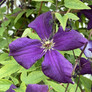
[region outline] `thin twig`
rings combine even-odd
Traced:
[[[38,14],[39,17],[41,10],[43,2],[42,0],[40,7]]]
[[[80,60],[81,57],[87,45],[87,43],[86,43],[78,59]],[[80,73],[79,76],[76,89],[75,92],[77,92],[78,87],[80,79]],[[89,35],[88,40],[91,38],[92,32],[92,30]],[[79,63],[79,71],[81,67],[80,66],[80,62],[79,60],[76,64],[77,67],[77,63]],[[74,70],[72,73],[74,72],[76,68],[76,66]]]
[[[79,76],[76,89],[75,92],[77,92],[78,87],[80,80],[80,74]]]
[[[58,1],[56,0],[56,13],[58,9],[57,4]]]
[[[68,82],[65,92],[67,92],[69,85],[69,84]]]
[[[74,50],[72,50],[74,58],[76,59],[76,56],[75,55]]]

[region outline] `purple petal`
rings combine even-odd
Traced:
[[[81,66],[80,73],[81,75],[88,74],[92,74],[92,63],[88,60],[84,59],[86,58],[81,58],[80,61],[80,68]]]
[[[35,39],[33,40],[34,39],[24,38],[20,38],[14,41],[9,45],[10,51],[10,55],[14,57],[17,62],[25,68],[27,69],[31,67],[34,63],[44,55],[43,49],[39,48],[41,47],[41,42],[40,41]]]
[[[72,65],[68,60],[64,58],[65,57],[61,55],[58,51],[54,50],[50,50],[49,52],[48,50],[45,56],[44,60],[42,64],[42,71],[43,71],[45,75],[58,82],[63,83],[73,83],[71,77],[72,69],[73,71]]]
[[[26,91],[27,92],[48,92],[48,86],[46,85],[32,84],[28,84]]]
[[[68,32],[64,31],[63,32],[60,26],[58,33],[56,33],[54,37],[53,37],[55,45],[54,44],[54,49],[61,50],[63,51],[70,50],[78,48],[82,46],[87,42],[88,42],[86,38],[84,38],[81,34],[76,31],[72,30]],[[61,30],[61,31],[60,32],[60,30]]]
[[[16,86],[12,84],[8,90],[5,92],[16,92],[12,89],[16,89]]]
[[[92,19],[90,20],[89,20],[87,28],[88,30],[92,29]]]
[[[90,48],[89,49],[92,53],[92,48]]]
[[[84,51],[85,56],[88,58],[92,58],[92,52],[88,49],[92,48],[92,41],[90,40],[87,45]],[[83,46],[79,49],[83,50],[84,46]]]
[[[87,9],[81,10],[79,13],[78,11],[79,18],[83,13],[88,19],[92,19],[92,9],[92,5],[89,5],[89,6],[91,9]]]
[[[32,22],[27,26],[30,27],[34,29],[38,34],[41,39],[44,39],[49,38],[50,35],[52,30],[52,22],[51,24],[52,19],[51,12],[48,12],[44,13],[39,16]]]

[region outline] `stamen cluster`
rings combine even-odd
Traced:
[[[41,41],[42,45],[41,48],[43,48],[46,53],[47,51],[48,50],[53,49],[55,43],[53,43],[53,39],[51,40],[45,40]]]

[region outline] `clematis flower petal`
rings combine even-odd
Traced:
[[[87,28],[88,30],[92,28],[91,23],[92,23],[92,5],[89,5],[89,6],[91,9],[86,9],[82,10],[79,12],[78,13],[78,17],[80,17],[80,22],[81,20],[81,15],[84,14],[84,16],[88,18],[89,20]]]
[[[49,52],[48,50],[45,56],[44,60],[42,64],[42,71],[43,71],[45,75],[58,82],[63,83],[73,83],[71,77],[72,69],[73,71],[72,65],[68,60],[64,58],[65,57],[61,55],[58,51],[54,50],[50,50]]]
[[[92,52],[88,49],[92,48],[92,41],[90,40],[87,45],[84,51],[85,56],[88,58],[92,58]],[[84,46],[83,46],[79,49],[83,50]]]
[[[5,92],[16,92],[12,89],[16,89],[16,86],[12,84],[8,90]]]
[[[34,39],[24,38],[20,38],[14,41],[9,45],[10,51],[10,55],[14,57],[17,62],[25,68],[27,69],[31,67],[34,63],[44,55],[43,49],[39,48],[41,47],[41,42],[40,41],[35,39],[33,40]]]
[[[32,84],[28,84],[26,91],[27,92],[48,92],[48,86],[46,85]]]
[[[51,12],[48,12],[44,13],[39,16],[32,22],[27,26],[30,27],[34,29],[38,34],[41,39],[44,39],[49,38],[50,35],[52,30],[52,19]]]
[[[89,49],[92,53],[92,48],[90,48]]]
[[[54,48],[55,49],[64,51],[69,50],[75,49],[81,47],[82,46],[87,42],[88,42],[86,38],[84,38],[81,34],[76,31],[72,30],[67,32],[66,31],[62,31],[62,28],[60,27],[58,32],[57,32],[53,38],[55,40],[53,42],[55,43]]]
[[[92,74],[92,63],[88,60],[84,59],[86,58],[81,58],[80,61],[80,73],[81,75],[88,74]],[[78,68],[78,67],[77,66],[77,68]]]

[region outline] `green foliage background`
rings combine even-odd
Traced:
[[[6,5],[1,7],[0,8],[0,51],[1,49],[0,56],[0,92],[5,92],[10,86],[12,84],[16,85],[18,88],[14,91],[19,92],[25,92],[27,84],[45,84],[49,86],[49,92],[65,92],[65,91],[67,84],[61,83],[61,84],[54,81],[50,79],[44,75],[41,69],[41,64],[43,60],[43,58],[42,58],[35,63],[31,68],[26,70],[15,61],[14,58],[9,56],[9,44],[16,39],[22,37],[27,37],[27,36],[33,39],[40,39],[36,33],[30,28],[28,28],[28,24],[33,21],[36,17],[45,12],[50,11],[54,12],[56,17],[60,23],[60,24],[63,28],[65,31],[66,25],[66,24],[71,25],[67,27],[70,28],[77,30],[83,34],[87,39],[91,30],[88,31],[86,27],[83,26],[83,24],[87,25],[88,21],[86,21],[86,17],[84,16],[82,16],[82,21],[80,22],[78,17],[76,13],[82,9],[89,9],[91,8],[86,5],[83,3],[88,3],[88,5],[92,5],[92,1],[90,0],[83,0],[83,2],[82,2],[79,0],[60,0],[62,1],[54,0],[18,0],[22,3],[18,6],[16,6],[17,1],[11,2],[13,0],[6,0]],[[83,91],[81,90],[86,90],[82,92],[90,92],[91,92],[92,84],[92,77],[88,78],[81,75],[80,78],[80,79],[77,92],[81,92]],[[73,65],[75,64],[75,60],[74,55],[72,51],[60,51],[60,53],[64,55]],[[68,90],[68,92],[75,92],[76,89],[79,76],[76,75],[76,78],[73,78],[74,82],[75,80],[75,84],[70,84]],[[74,50],[74,51],[76,58],[80,55],[81,51],[80,49],[79,49]],[[8,33],[12,31],[14,33],[11,35]],[[86,58],[84,54],[81,56]],[[48,2],[49,4],[51,6],[48,6]],[[81,28],[80,26],[81,24]]]

